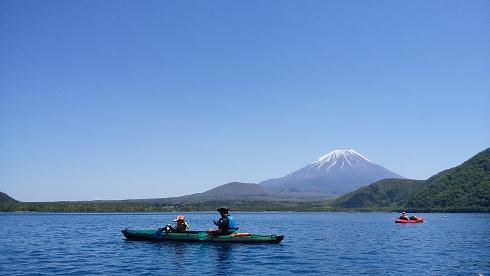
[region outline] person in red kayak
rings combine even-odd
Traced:
[[[410,216],[409,220],[418,220],[418,219],[415,215],[411,215],[413,216]]]
[[[398,218],[401,220],[408,220],[410,219],[406,216],[406,212],[404,211],[400,214],[402,215]]]

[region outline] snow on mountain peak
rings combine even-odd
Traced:
[[[345,166],[352,167],[356,167],[360,163],[366,163],[364,162],[374,163],[362,155],[352,149],[347,150],[346,148],[342,150],[335,150],[321,157],[317,160],[309,165],[310,168],[315,167],[313,168],[319,169],[323,167],[329,172],[330,168],[340,166],[341,169]]]
[[[343,149],[345,150],[335,150],[327,154],[320,157],[316,162],[329,162],[335,159],[339,158],[343,156],[347,157],[352,156],[352,157],[357,156],[367,161],[372,162],[359,153],[352,149],[347,150]]]

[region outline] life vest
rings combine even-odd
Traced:
[[[186,222],[182,223],[184,224],[176,224],[174,228],[173,229],[173,230],[178,232],[181,231],[188,231],[189,229],[190,228],[188,223]]]
[[[236,222],[233,216],[229,215],[231,216],[228,216],[228,228],[231,230],[236,230],[237,227]]]

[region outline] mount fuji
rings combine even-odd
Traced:
[[[403,177],[371,161],[351,148],[350,150],[335,150],[323,156],[302,168],[283,177],[266,180],[258,184],[267,188],[278,195],[288,197],[324,197],[333,198],[380,180],[390,178],[397,178],[402,179]]]

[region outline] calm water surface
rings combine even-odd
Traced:
[[[274,234],[284,234],[287,238],[280,244],[274,245],[183,243],[160,243],[125,241],[119,230],[127,227],[131,229],[155,229],[169,222],[175,217],[176,213],[120,214],[19,214],[5,213],[0,215],[0,275],[44,274],[48,275],[59,274],[203,274],[212,275],[221,274],[244,275],[265,274],[269,275],[280,274],[390,274],[479,275],[490,275],[490,214],[420,214],[427,219],[427,223],[408,225],[394,224],[394,218],[398,215],[393,213],[234,213],[242,232]],[[217,213],[185,213],[193,229],[208,229],[212,227],[212,220],[219,218]]]

